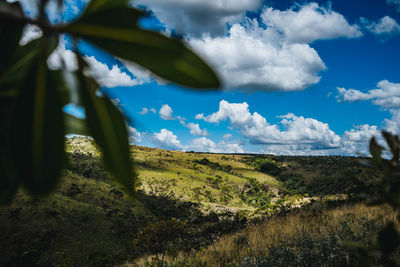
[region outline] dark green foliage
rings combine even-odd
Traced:
[[[382,156],[382,152],[386,149],[379,145],[374,136],[370,141],[370,152],[372,156],[372,161],[383,174],[383,176],[372,188],[362,181],[356,180],[362,190],[370,196],[390,205],[393,209],[395,213],[399,214],[400,210],[400,140],[397,135],[393,135],[383,130],[382,134],[388,146],[389,150],[392,155],[392,159],[387,159]],[[400,217],[396,217],[392,222],[387,223],[385,227],[378,233],[376,244],[368,247],[361,243],[351,242],[347,245],[358,248],[360,256],[359,266],[371,262],[370,255],[379,254],[379,263],[389,266],[398,266],[400,263],[393,258],[400,246],[400,235],[398,230],[398,226],[400,222]]]
[[[47,70],[46,59],[50,52],[54,49],[56,42],[44,39],[39,39],[32,45],[37,46],[39,50],[20,70],[25,72],[26,78],[20,81],[19,85],[21,89],[16,96],[15,105],[12,115],[13,119],[10,123],[9,130],[9,136],[6,137],[9,161],[6,169],[7,173],[3,176],[11,180],[18,181],[24,185],[28,191],[34,195],[42,195],[52,190],[57,183],[64,165],[64,127],[61,102],[58,88],[61,83],[57,83],[61,73]]]
[[[306,194],[310,196],[321,196],[333,194],[347,194],[356,192],[356,185],[353,180],[349,177],[345,177],[341,176],[338,177],[334,176],[332,177],[324,176],[314,179],[307,183],[305,181],[303,177],[291,174],[286,173],[278,176],[278,179],[283,182],[284,187],[287,191],[288,194]]]
[[[85,108],[87,119],[87,123],[91,133],[95,140],[100,146],[103,152],[103,156],[107,167],[118,179],[118,182],[126,188],[130,192],[134,191],[134,179],[131,178],[136,176],[133,170],[130,157],[128,135],[125,123],[124,117],[114,104],[105,96],[98,96],[96,92],[97,88],[96,84],[91,78],[87,78],[82,74],[79,76],[82,88],[81,95]]]
[[[134,247],[150,253],[156,255],[158,260],[162,262],[164,261],[164,258],[167,251],[173,252],[179,250],[179,245],[184,237],[184,233],[185,229],[187,223],[180,221],[175,218],[171,218],[173,219],[160,221],[149,225],[141,229],[137,234],[133,242]],[[158,254],[161,254],[161,258],[159,258]]]
[[[194,162],[199,164],[207,166],[213,170],[223,171],[224,172],[228,172],[228,173],[232,170],[232,166],[228,165],[223,165],[223,166],[216,162],[212,162],[207,159],[208,158],[204,158],[200,160],[194,160]]]
[[[248,178],[248,183],[246,183],[239,195],[241,199],[250,205],[254,207],[258,208],[259,211],[270,211],[272,208],[271,199],[275,196],[271,191],[270,192],[268,187],[260,184],[256,179],[252,178]]]
[[[250,158],[245,162],[249,165],[255,167],[258,171],[275,176],[279,174],[280,173],[280,169],[276,161],[272,159],[268,158],[260,157],[254,157]]]
[[[127,0],[89,1],[86,11],[76,20],[69,24],[55,25],[47,21],[45,9],[48,1],[38,1],[38,18],[26,17],[18,3],[0,2],[0,97],[0,171],[0,205],[9,202],[22,184],[33,196],[46,195],[54,189],[59,180],[64,163],[64,137],[66,133],[87,134],[92,135],[102,151],[105,165],[119,183],[130,193],[134,192],[136,174],[133,170],[129,152],[129,145],[125,117],[106,95],[102,94],[96,82],[83,74],[85,64],[76,43],[81,40],[90,42],[119,58],[137,63],[162,78],[180,85],[196,88],[219,88],[219,81],[213,70],[200,58],[179,40],[139,28],[137,24],[138,19],[146,14],[132,7]],[[69,75],[77,81],[76,85],[64,81],[62,71],[50,71],[47,66],[47,58],[54,50],[64,33],[70,36],[78,56],[79,69]],[[86,118],[82,120],[68,115],[64,116],[62,110],[63,106],[71,102],[70,95],[72,91],[79,92],[79,99],[76,104],[81,105],[85,110]],[[19,45],[23,27],[28,24],[38,26],[44,34],[41,38],[24,46]],[[60,0],[58,7],[62,10],[64,0]]]

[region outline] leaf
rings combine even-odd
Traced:
[[[378,144],[377,145],[376,138],[374,137],[372,137],[370,141],[369,147],[370,153],[375,161],[376,161],[380,162],[382,159],[381,155],[383,150],[383,147]]]
[[[19,42],[22,36],[23,26],[12,23],[0,22],[0,40],[1,38],[0,47],[0,73],[2,73],[9,65],[11,63],[12,57],[19,45]]]
[[[65,134],[74,134],[81,135],[90,136],[90,132],[87,127],[86,123],[84,119],[81,119],[67,113],[64,113],[65,129]]]
[[[397,162],[399,161],[400,147],[400,143],[398,137],[398,136],[393,135],[386,131],[382,131],[382,135],[383,135],[391,151],[393,157],[392,160],[393,162]]]
[[[10,52],[8,59],[8,61],[5,59],[6,62],[9,62],[0,73],[0,90],[10,90],[15,89],[16,84],[25,79],[27,74],[28,68],[25,66],[29,65],[32,60],[37,57],[40,50],[42,39],[38,39],[31,42],[24,46],[17,46],[16,52]]]
[[[94,80],[80,73],[80,82],[81,86],[80,91],[82,100],[84,104],[87,124],[91,134],[99,145],[103,153],[104,162],[106,166],[120,184],[129,192],[134,192],[134,188],[136,175],[132,167],[132,162],[130,156],[128,135],[124,117],[111,101],[105,95],[99,96],[97,93],[97,85]]]
[[[29,61],[24,66],[28,75],[19,84],[19,94],[17,97],[13,120],[11,127],[11,140],[12,150],[9,152],[14,163],[13,170],[15,174],[14,179],[21,181],[30,193],[34,195],[41,195],[49,193],[56,185],[61,175],[61,171],[65,163],[64,144],[64,126],[61,101],[58,89],[57,90],[59,73],[47,70],[47,58],[56,45],[56,41],[52,42],[42,38],[38,41],[40,44],[40,51]]]
[[[394,251],[400,244],[400,238],[399,234],[396,229],[393,222],[389,222],[381,231],[378,235],[378,241],[381,248],[381,250],[384,254],[385,255],[389,255],[394,252]]]
[[[132,61],[148,69],[160,77],[175,83],[194,88],[218,88],[220,85],[218,78],[209,65],[183,44],[180,40],[167,37],[158,33],[141,29],[136,25],[139,18],[143,13],[135,9],[127,7],[126,2],[122,0],[120,4],[109,4],[113,1],[104,1],[103,5],[97,6],[89,6],[88,9],[80,19],[67,26],[65,30],[69,32],[73,35],[84,39],[114,55],[121,58]]]
[[[29,53],[23,54],[28,51],[25,49],[28,47],[37,53],[35,49],[38,42],[34,42],[26,47],[19,46],[19,42],[22,32],[22,27],[13,26],[2,24],[0,27],[0,35],[2,42],[0,42],[1,51],[0,58],[0,110],[0,168],[2,171],[0,177],[0,204],[5,204],[10,202],[13,198],[18,188],[22,182],[22,177],[18,173],[19,167],[12,168],[20,159],[14,160],[12,155],[17,151],[11,140],[13,136],[11,132],[12,124],[17,122],[15,115],[14,109],[18,93],[18,87],[22,81],[29,82],[25,77],[29,68],[29,60],[32,62],[33,57],[28,56],[28,60],[24,60],[25,64],[15,64],[22,58],[26,58]],[[26,139],[27,136],[24,136],[22,141]]]

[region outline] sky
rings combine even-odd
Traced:
[[[121,108],[129,120],[128,125],[131,143],[146,146],[177,150],[225,153],[258,153],[282,155],[368,155],[368,140],[373,136],[379,136],[382,129],[400,134],[400,0],[270,1],[260,0],[137,0],[130,2],[132,6],[148,11],[148,16],[139,21],[141,27],[161,32],[166,35],[181,35],[185,43],[209,63],[219,76],[223,85],[219,90],[200,91],[181,87],[162,80],[136,65],[114,57],[85,42],[80,42],[79,47],[90,67],[89,73],[102,86],[101,90],[112,98],[114,103]],[[62,12],[56,12],[55,4],[50,3],[47,12],[50,21],[54,23],[66,23],[77,18],[87,4],[86,0],[67,0]],[[76,69],[76,58],[66,35],[48,61],[49,68],[59,69],[62,57],[68,70]],[[28,27],[20,44],[24,44],[41,34],[33,27]],[[35,16],[34,1],[26,0],[22,2],[26,15]],[[64,110],[79,117],[83,116],[83,109],[69,104]]]

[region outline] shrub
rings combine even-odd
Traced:
[[[251,166],[255,167],[255,169],[261,172],[272,175],[277,175],[281,172],[280,167],[279,167],[277,162],[274,160],[268,158],[258,157],[255,157],[247,159],[246,163]]]

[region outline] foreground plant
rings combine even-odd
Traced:
[[[374,256],[378,258],[380,263],[386,266],[398,266],[399,259],[397,259],[400,245],[400,234],[398,230],[400,219],[400,140],[397,135],[393,135],[385,131],[381,131],[392,156],[390,160],[383,157],[384,147],[378,144],[374,136],[370,141],[370,151],[373,163],[383,173],[383,178],[372,187],[361,183],[360,186],[363,191],[373,197],[375,202],[386,203],[390,205],[396,215],[391,222],[387,223],[379,233],[374,245],[368,247],[361,243],[351,242],[347,242],[347,245],[357,248],[360,256],[360,266],[373,266],[370,256]]]
[[[101,149],[106,167],[129,193],[134,191],[135,174],[129,153],[129,144],[125,117],[106,95],[100,92],[96,81],[84,74],[86,64],[76,44],[83,40],[118,57],[138,64],[164,79],[187,87],[198,88],[219,88],[218,78],[209,66],[179,40],[139,28],[137,22],[144,13],[129,6],[126,0],[94,0],[89,3],[80,18],[69,24],[55,25],[48,22],[46,18],[45,9],[48,0],[38,1],[39,15],[37,19],[26,17],[18,3],[9,3],[4,0],[0,0],[0,166],[0,203],[6,203],[12,200],[18,188],[22,186],[34,196],[47,194],[56,186],[66,161],[64,142],[64,135],[70,133],[91,135]],[[47,59],[57,46],[61,36],[66,34],[71,37],[79,63],[78,71],[67,74],[75,80],[75,86],[65,80],[65,70],[52,71],[47,67]],[[81,120],[63,113],[62,107],[71,102],[71,91],[77,91],[79,98],[78,104],[84,106],[86,118]],[[19,45],[25,25],[37,25],[43,33],[42,37],[23,46]]]

